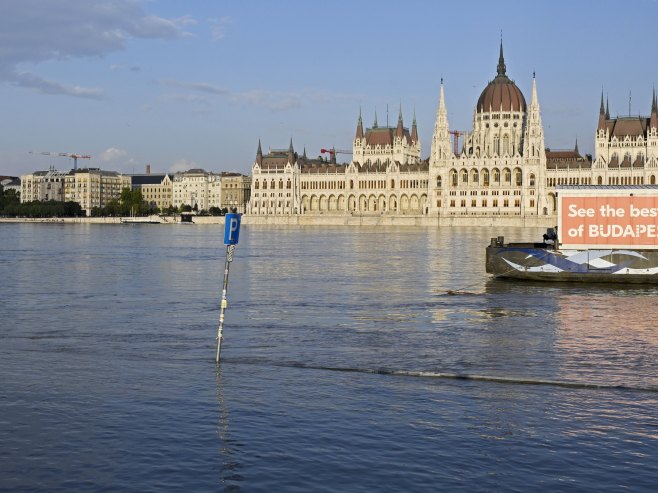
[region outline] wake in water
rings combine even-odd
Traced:
[[[442,372],[399,370],[382,368],[378,369],[351,367],[334,367],[291,362],[284,362],[276,363],[259,360],[232,360],[233,363],[250,364],[265,364],[269,363],[275,366],[293,368],[320,370],[338,372],[345,372],[406,377],[458,380],[498,383],[516,385],[527,385],[548,386],[579,389],[622,390],[646,392],[658,392],[658,388],[628,385],[618,385],[599,383],[525,378],[483,375]]]

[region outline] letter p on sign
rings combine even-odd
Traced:
[[[240,226],[241,215],[236,213],[231,213],[225,215],[225,222],[224,245],[235,245],[238,243]]]

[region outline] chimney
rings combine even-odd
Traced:
[[[146,175],[150,175],[151,171],[151,169],[150,164],[147,164],[146,167]]]

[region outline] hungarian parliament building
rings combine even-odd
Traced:
[[[251,198],[246,211],[252,215],[312,215],[325,214],[457,216],[550,216],[556,213],[556,185],[655,185],[658,172],[658,107],[654,89],[649,117],[634,116],[611,118],[602,94],[596,131],[594,156],[579,154],[577,140],[572,150],[552,150],[546,149],[539,102],[534,73],[529,106],[521,91],[507,75],[501,42],[496,76],[483,90],[475,106],[472,131],[465,133],[450,130],[442,79],[429,159],[422,159],[415,115],[410,129],[404,125],[401,108],[396,127],[378,125],[376,115],[371,128],[364,128],[361,113],[358,118],[352,149],[352,161],[346,164],[338,164],[333,149],[329,159],[310,159],[294,150],[292,141],[287,149],[272,150],[263,155],[260,140],[252,170]],[[461,138],[462,146],[454,145]]]

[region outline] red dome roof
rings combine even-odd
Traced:
[[[476,112],[480,113],[492,111],[526,111],[526,104],[524,96],[514,82],[506,76],[506,69],[503,54],[502,44],[501,42],[499,62],[497,67],[498,73],[494,80],[490,82],[481,94],[478,100],[476,108]]]

